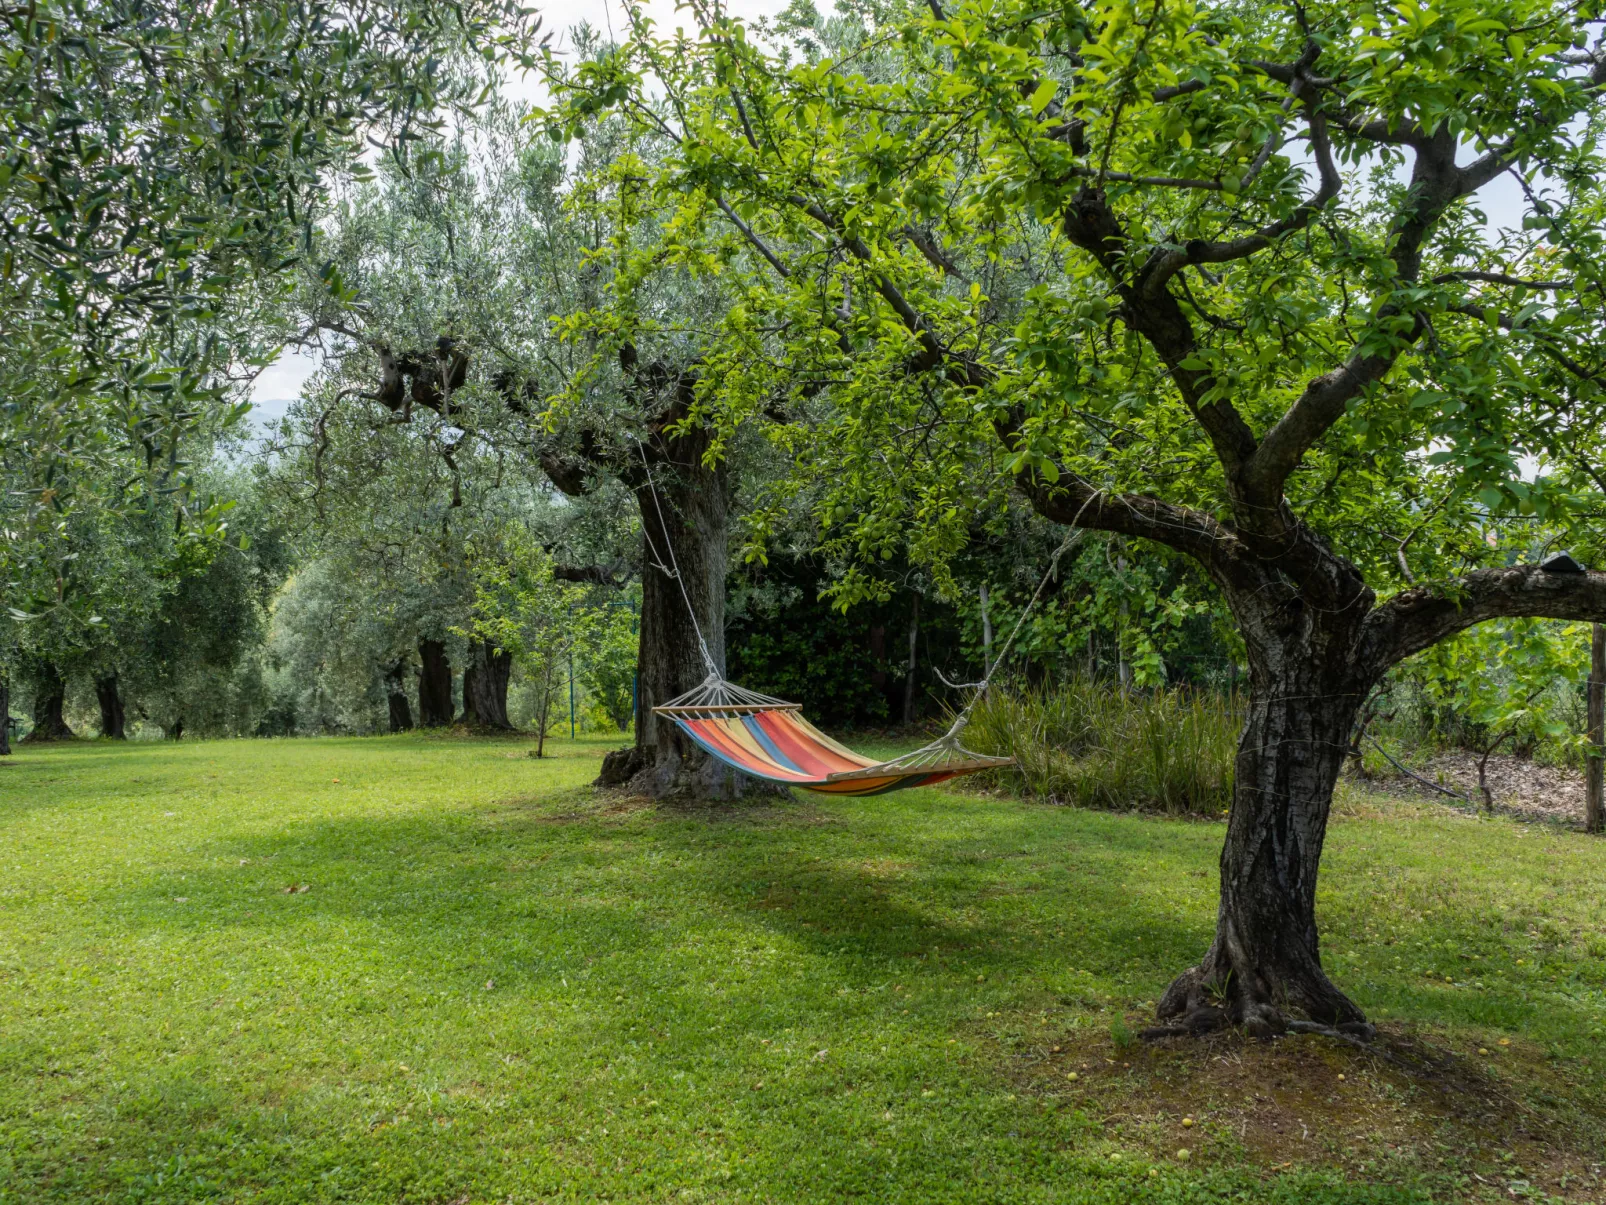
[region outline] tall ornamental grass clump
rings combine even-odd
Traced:
[[[964,741],[978,752],[1015,757],[1016,767],[991,773],[994,781],[1041,799],[1086,807],[1158,810],[1173,814],[1216,814],[1229,806],[1242,713],[1234,696],[1177,688],[1125,692],[1110,683],[1079,679],[1049,687],[995,687],[974,707]]]

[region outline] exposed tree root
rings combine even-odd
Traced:
[[[1251,1037],[1269,1039],[1289,1031],[1310,1032],[1310,1027],[1370,1037],[1375,1032],[1358,1007],[1329,980],[1314,957],[1291,959],[1296,965],[1269,969],[1233,967],[1233,962],[1253,966],[1246,956],[1234,961],[1230,953],[1238,944],[1219,936],[1202,963],[1180,974],[1168,988],[1157,1006],[1157,1018],[1163,1023],[1143,1030],[1139,1036],[1149,1041],[1184,1036],[1197,1037],[1223,1029],[1240,1028]],[[1293,1020],[1288,1010],[1301,1013],[1310,1020]]]

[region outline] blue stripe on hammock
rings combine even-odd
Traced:
[[[805,771],[782,753],[752,715],[740,717],[744,727],[771,758],[784,767],[797,773],[807,775]]]

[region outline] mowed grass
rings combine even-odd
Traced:
[[[520,742],[409,738],[24,747],[0,769],[0,1202],[1013,1201],[1328,1202],[1597,1199],[1606,1115],[1598,1042],[1606,1027],[1606,842],[1576,834],[1357,798],[1341,809],[1330,834],[1321,908],[1329,969],[1383,1024],[1390,1061],[1319,1038],[1142,1045],[1128,1042],[1173,973],[1197,959],[1212,933],[1221,824],[1079,811],[937,789],[873,798],[673,810],[589,791],[605,742],[548,742],[556,756],[535,762]]]

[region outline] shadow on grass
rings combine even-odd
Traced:
[[[405,1020],[410,1042],[433,1030],[447,1056],[471,1065],[487,1043],[558,1066],[566,1079],[541,1091],[593,1095],[616,1109],[635,1088],[605,1089],[620,1067],[637,1064],[660,1077],[688,1069],[705,1080],[737,1059],[735,1045],[826,1024],[877,1031],[893,1049],[975,1036],[985,1009],[1017,1016],[1047,1005],[1085,1036],[1155,991],[1202,952],[1211,928],[1218,829],[925,792],[897,802],[795,803],[694,811],[615,806],[581,788],[409,815],[300,820],[290,829],[215,837],[168,857],[165,871],[89,890],[73,904],[106,948],[136,948],[163,936],[183,976],[186,950],[245,951],[215,976],[231,995],[254,992],[298,1026],[313,1066],[276,1070],[275,1089],[307,1092],[306,1108],[284,1115],[165,1052],[153,1057],[120,1105],[165,1151],[201,1122],[238,1137],[265,1165],[287,1159],[304,1175],[335,1171],[378,1150],[425,1175],[430,1145],[447,1137],[375,1119],[374,1135],[347,1136],[314,1153],[279,1147],[305,1141],[345,1057],[361,1066],[417,1062],[407,1049],[344,1055],[354,1045],[393,1040],[364,1020]],[[857,1083],[879,1091],[899,1077],[933,1077],[934,1055],[874,1057],[866,1046],[861,1079],[831,1082],[831,1102]],[[999,1112],[966,1121],[978,1141],[1003,1142],[1021,1126],[1043,1150],[1060,1150],[1065,1129]],[[992,1054],[950,1069],[979,1099],[1001,1081],[1020,1039],[1006,1035]],[[748,1105],[722,1099],[694,1102],[687,1117],[717,1130]],[[13,1074],[40,1077],[47,1046],[34,1041],[10,1060]],[[1558,1000],[1567,1032],[1582,1041],[1594,1013]],[[547,1126],[572,1106],[522,1101]],[[806,1132],[809,1113],[751,1123]],[[1341,902],[1339,915],[1357,916],[1374,903],[1358,896]],[[830,1138],[867,1159],[858,1131]],[[971,1174],[985,1178],[989,1152],[970,1153]],[[868,1135],[880,1107],[850,1122]],[[94,1109],[101,1084],[74,1089]],[[896,987],[920,998],[905,1015]],[[1533,1007],[1514,987],[1500,1000]]]
[[[1208,910],[1191,919],[1144,884],[1185,878],[1205,901],[1210,882],[1196,867],[1199,840],[1146,842],[1099,817],[1035,810],[1017,816],[938,795],[921,830],[911,834],[872,812],[823,812],[810,801],[695,811],[629,808],[579,788],[427,817],[303,821],[287,832],[224,838],[194,850],[177,888],[174,869],[100,897],[99,904],[133,928],[208,935],[220,928],[311,941],[330,930],[369,931],[376,948],[423,979],[464,990],[485,979],[546,990],[565,976],[586,981],[610,958],[668,958],[709,931],[777,942],[862,987],[900,976],[961,991],[977,977],[1049,984],[1066,962],[1096,980],[1118,980],[1073,994],[1078,1001],[1134,990],[1152,995],[1208,941]],[[677,1010],[694,1012],[706,1002],[685,989],[674,992]],[[1074,857],[1055,848],[1066,823],[1075,831]]]

